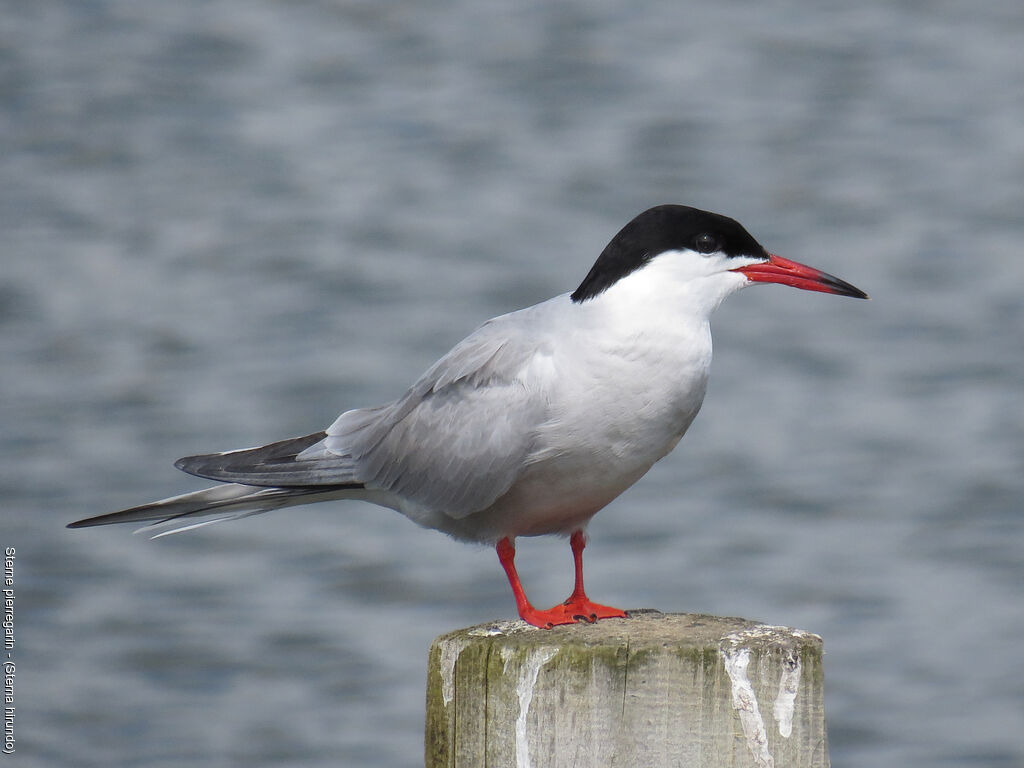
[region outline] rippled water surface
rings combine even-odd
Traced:
[[[1024,766],[1024,687],[1020,659],[1024,573],[1024,353],[1024,219],[1024,5],[1008,0],[927,3],[425,2],[71,0],[4,4],[0,52],[0,488],[3,545],[17,548],[17,758],[23,766],[414,766],[421,763],[426,650],[434,635],[515,611],[492,551],[457,544],[368,504],[321,505],[149,542],[122,529],[65,530],[65,522],[200,487],[170,465],[180,455],[256,444],[324,428],[342,409],[387,401],[481,320],[574,288],[611,235],[639,210],[664,201],[694,204],[739,218],[770,250],[832,271],[871,293],[870,303],[764,286],[730,299],[715,318],[716,361],[704,410],[677,450],[592,522],[588,587],[609,604],[737,615],[813,630],[826,638],[829,736],[836,766]],[[523,575],[539,604],[563,598],[572,574],[564,541],[528,540],[520,548]]]

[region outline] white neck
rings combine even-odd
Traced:
[[[710,316],[726,297],[748,285],[749,281],[745,276],[730,269],[744,263],[727,263],[725,257],[715,255],[700,257],[690,252],[682,251],[662,253],[649,263],[616,282],[605,291],[584,304],[592,302],[595,310],[611,314],[615,321],[628,326],[645,325],[651,323],[660,325],[663,332],[669,330],[661,324],[706,324]]]

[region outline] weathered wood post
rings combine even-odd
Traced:
[[[456,631],[437,638],[430,649],[426,721],[426,768],[560,768],[569,766],[594,768],[721,767],[827,768],[829,764],[823,702],[822,640],[811,633],[733,618],[637,610],[627,618],[538,630],[519,621],[499,622]]]

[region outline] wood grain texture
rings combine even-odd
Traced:
[[[823,702],[822,640],[811,633],[734,618],[638,611],[627,618],[539,630],[519,621],[486,624],[442,635],[431,646],[428,674],[426,733],[426,768],[591,768],[634,767],[826,768],[829,764]]]

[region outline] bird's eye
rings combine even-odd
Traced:
[[[709,254],[720,250],[720,245],[716,236],[707,232],[696,235],[694,239],[694,250],[703,254]]]

